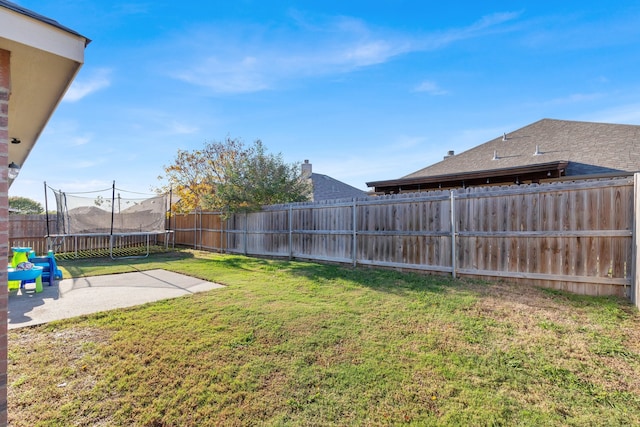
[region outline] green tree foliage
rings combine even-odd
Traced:
[[[310,193],[310,184],[301,178],[299,164],[286,164],[280,155],[268,154],[265,147],[259,139],[247,148],[241,140],[227,137],[223,142],[209,142],[201,149],[191,151],[179,150],[173,163],[164,167],[165,175],[158,178],[166,180],[166,184],[158,190],[165,191],[171,189],[178,200],[173,209],[178,212],[188,212],[196,208],[213,211],[227,211],[231,212],[255,210],[264,205],[308,200]]]
[[[227,171],[227,179],[218,186],[218,197],[226,203],[231,212],[242,210],[258,210],[261,206],[283,203],[309,201],[310,189],[310,183],[300,178],[300,168],[298,164],[285,164],[281,154],[275,155],[267,153],[265,146],[258,140],[230,165]]]
[[[23,214],[23,215],[32,214],[41,214],[45,212],[41,204],[38,202],[29,198],[23,197],[15,196],[8,199],[9,203],[10,213]]]

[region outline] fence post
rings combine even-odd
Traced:
[[[193,245],[195,251],[197,248],[197,219],[196,210],[194,210],[191,212],[193,215],[194,222],[193,225],[194,225],[193,230],[193,236],[194,240]]]
[[[203,246],[202,231],[202,210],[200,207],[197,211],[198,223],[198,246],[201,251]]]
[[[222,218],[222,212],[220,212],[218,216],[218,221],[220,229],[220,253],[224,253],[224,226]]]
[[[634,173],[634,189],[633,210],[634,216],[632,250],[632,278],[630,298],[631,302],[639,308],[640,308],[639,288],[640,284],[640,279],[639,262],[638,258],[640,252],[638,247],[640,243],[640,173]]]
[[[292,204],[289,204],[288,216],[289,228],[288,238],[289,250],[289,260],[293,260],[293,248],[292,243],[293,225],[292,214],[293,208]]]
[[[248,214],[249,213],[245,212],[244,229],[243,243],[244,247],[244,255],[246,256],[248,252],[247,253],[248,235]]]
[[[456,276],[457,278],[456,273],[456,226],[455,203],[455,197],[454,190],[450,190],[450,202],[451,224],[451,256],[452,276],[455,280]]]
[[[229,228],[229,224],[231,217],[228,210],[227,211],[225,222],[225,229],[226,235],[224,251],[223,253],[228,253],[229,251],[229,243],[230,239]],[[235,214],[234,216],[234,222],[235,220]],[[224,219],[224,214],[223,217]]]
[[[352,229],[353,227],[352,236],[352,254],[353,266],[356,267],[357,265],[357,203],[356,198],[353,198],[352,213]]]

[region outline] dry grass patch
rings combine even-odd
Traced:
[[[74,400],[80,395],[90,393],[100,377],[101,367],[94,362],[94,358],[109,341],[109,331],[92,327],[74,326],[69,328],[48,333],[34,333],[29,328],[19,329],[11,332],[8,361],[9,365],[10,379],[8,390],[8,399],[10,403],[11,415],[17,414],[19,418],[14,421],[12,425],[36,425],[44,419],[57,417],[57,412],[75,406]],[[109,416],[96,418],[89,416],[79,415],[77,419],[81,425],[98,425],[108,421]],[[56,401],[55,408],[49,403]],[[17,371],[20,375],[10,375]]]

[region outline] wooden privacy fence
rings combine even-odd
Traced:
[[[172,217],[170,225],[174,232],[174,240],[176,244],[191,246],[197,249],[222,252],[226,250],[226,224],[222,218],[222,214],[218,212],[203,212],[198,210],[189,214],[183,215],[179,214]]]
[[[175,243],[200,249],[260,256],[271,256],[417,270],[475,278],[504,279],[524,284],[534,284],[583,294],[627,296],[638,306],[638,288],[640,273],[636,267],[640,210],[640,173],[633,177],[504,187],[485,187],[362,198],[352,200],[270,206],[259,212],[233,215],[226,219],[219,213],[201,212],[174,216],[171,221]],[[32,246],[39,253],[45,252],[46,216],[10,215],[10,246]],[[104,244],[96,240],[85,242],[90,247]]]
[[[47,233],[46,215],[9,215],[9,248],[14,247],[31,247],[38,254],[46,254],[48,249],[45,237]],[[56,221],[50,220],[50,225],[54,225]],[[8,255],[11,256],[11,250]]]
[[[175,243],[202,249],[262,256],[272,256],[427,271],[466,277],[508,280],[524,284],[534,284],[583,294],[627,296],[636,301],[635,282],[635,209],[637,204],[637,177],[502,187],[485,187],[362,198],[354,200],[270,206],[259,212],[236,214],[223,221],[219,213],[198,212],[175,217]]]

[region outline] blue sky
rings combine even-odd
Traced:
[[[490,1],[433,2],[429,1],[162,1],[18,0],[19,4],[68,26],[92,40],[85,52],[85,64],[55,113],[10,190],[10,196],[26,196],[44,202],[43,182],[70,193],[108,188],[115,179],[118,188],[146,193],[163,183],[158,178],[179,149],[191,150],[228,136],[250,142],[260,138],[271,153],[281,153],[287,162],[311,161],[314,172],[328,175],[366,191],[366,181],[398,178],[441,160],[449,149],[457,153],[543,118],[640,124],[640,5],[635,1]]]

